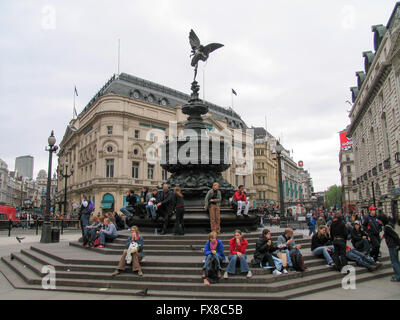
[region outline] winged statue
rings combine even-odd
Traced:
[[[197,73],[198,63],[200,60],[205,62],[208,58],[210,53],[224,46],[223,44],[215,43],[211,43],[205,46],[201,45],[200,41],[198,37],[192,29],[191,30],[189,35],[189,39],[192,50],[191,57],[193,57],[191,62],[191,66],[195,67],[194,72],[195,70],[194,78],[195,80]]]

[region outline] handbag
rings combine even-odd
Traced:
[[[282,260],[282,265],[283,267],[287,267],[287,257],[286,252],[278,252],[277,255],[278,258]]]

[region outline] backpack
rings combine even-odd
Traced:
[[[290,255],[291,260],[293,264],[293,268],[297,271],[304,272],[306,268],[304,263],[304,259],[302,255],[299,250],[293,250]]]
[[[218,274],[219,268],[218,258],[216,255],[212,255],[208,258],[205,271],[206,273],[206,277],[209,279],[216,280],[217,282],[218,278]]]
[[[88,213],[92,213],[95,209],[94,203],[91,201],[89,201],[88,207],[87,211],[88,209]]]

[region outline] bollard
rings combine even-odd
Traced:
[[[12,221],[10,218],[9,220],[8,233],[8,237],[12,236],[11,235]]]

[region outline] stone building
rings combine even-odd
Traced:
[[[353,140],[355,171],[353,183],[359,198],[358,210],[365,209],[373,203],[386,213],[398,214],[398,202],[400,194],[400,164],[399,133],[400,115],[399,111],[400,85],[399,81],[400,65],[400,4],[397,3],[386,26],[380,25],[371,26],[374,34],[374,52],[368,51],[363,53],[364,61],[364,71],[357,72],[357,87],[351,87],[353,105],[349,115],[351,122],[347,135]]]
[[[254,128],[254,135],[255,139],[254,144],[254,175],[253,179],[254,183],[254,187],[256,190],[256,202],[258,206],[262,206],[266,203],[272,205],[276,205],[278,201],[277,180],[277,162],[274,160],[275,156],[271,150],[271,143],[268,132],[264,128],[260,127],[261,128]]]
[[[113,76],[93,98],[76,119],[71,121],[59,146],[59,166],[63,165],[67,159],[70,166],[74,167],[75,173],[68,179],[67,192],[67,211],[71,209],[71,202],[76,203],[80,201],[80,194],[84,193],[95,203],[96,211],[103,209],[107,211],[113,210],[118,211],[125,203],[125,194],[130,188],[139,193],[142,186],[153,188],[161,185],[170,175],[160,167],[160,152],[159,147],[166,137],[179,135],[187,117],[182,112],[182,106],[191,98],[187,94],[123,73],[118,76]],[[229,132],[235,137],[233,145],[238,153],[247,158],[245,162],[234,161],[229,169],[222,176],[236,187],[241,184],[245,185],[248,194],[253,199],[255,195],[252,176],[252,150],[253,138],[251,134],[246,132],[247,126],[232,109],[226,109],[207,102],[210,111],[203,117],[208,129],[208,135],[215,135],[224,130]],[[64,196],[64,181],[58,180],[58,196]]]

